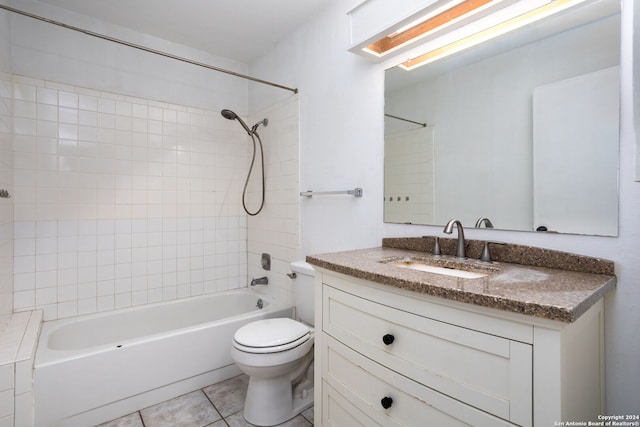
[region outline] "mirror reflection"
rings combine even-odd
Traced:
[[[459,218],[465,226],[472,227],[479,218],[489,218],[494,227],[499,229],[615,236],[618,232],[618,185],[620,1],[600,0],[571,9],[453,56],[408,72],[397,67],[385,71],[385,189],[384,208],[385,222],[442,225],[452,218]]]

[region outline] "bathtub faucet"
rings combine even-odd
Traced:
[[[260,285],[267,285],[268,283],[268,277],[264,276],[266,277],[256,278],[258,279],[252,278],[250,285],[251,283],[251,286]]]

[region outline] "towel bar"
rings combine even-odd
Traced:
[[[352,195],[355,197],[362,197],[363,193],[362,188],[356,188],[352,190],[325,191],[313,191],[309,190],[304,192],[300,192],[300,196],[309,197],[316,195],[336,195],[343,194]]]

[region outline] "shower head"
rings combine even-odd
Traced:
[[[246,124],[236,113],[232,111],[227,109],[223,109],[220,114],[225,118],[229,120],[237,120],[247,132],[251,135],[252,131]]]
[[[224,109],[221,111],[221,115],[225,118],[231,120],[235,120],[238,116],[233,111],[226,109]]]

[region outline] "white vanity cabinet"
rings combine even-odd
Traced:
[[[603,392],[602,301],[597,303],[573,323],[557,322],[465,304],[387,286],[316,268],[315,426],[458,426],[553,426],[555,421],[597,420],[597,415],[604,413]]]

